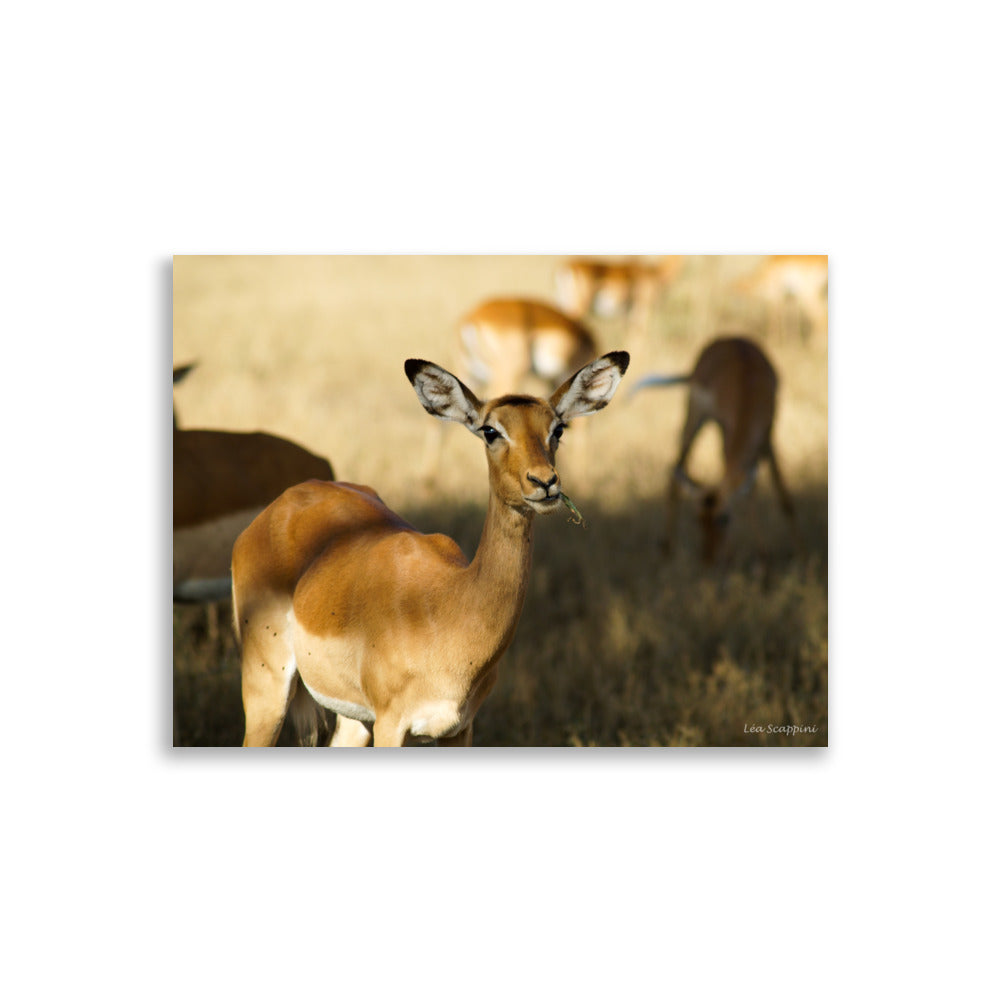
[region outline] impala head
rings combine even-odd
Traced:
[[[405,362],[405,370],[423,407],[434,416],[460,423],[485,442],[492,489],[505,504],[518,510],[549,514],[560,505],[561,489],[555,466],[555,455],[562,432],[571,420],[600,410],[610,402],[630,362],[627,352],[612,352],[588,364],[571,377],[547,400],[530,396],[506,395],[483,403],[456,377],[444,369],[427,361],[412,359]]]

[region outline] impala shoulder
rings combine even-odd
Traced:
[[[385,505],[381,498],[374,489],[366,485],[343,482],[326,484],[344,491],[349,491],[374,500],[383,505]]]
[[[443,534],[424,534],[413,530],[401,532],[393,536],[392,542],[397,550],[397,554],[400,559],[412,558],[419,561],[431,558],[447,566],[461,569],[468,565],[468,561],[458,544],[451,538]]]
[[[324,511],[337,520],[345,518],[358,518],[361,522],[394,518],[393,514],[374,490],[369,487],[357,484],[317,480],[311,480],[299,484],[286,491],[282,499],[291,507],[305,511]]]

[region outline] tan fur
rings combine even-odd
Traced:
[[[565,262],[556,273],[557,299],[568,315],[578,319],[590,316],[606,318],[627,317],[633,335],[641,336],[647,332],[651,317],[651,311],[658,295],[672,283],[683,263],[683,257],[669,255],[656,265],[637,261],[615,262],[585,258],[574,258]]]
[[[772,438],[778,380],[775,370],[761,349],[751,341],[741,337],[724,337],[711,342],[701,353],[688,379],[689,389],[687,414],[681,437],[678,459],[671,475],[667,497],[667,546],[673,542],[679,488],[688,487],[700,501],[699,517],[702,529],[703,557],[712,562],[723,542],[734,499],[751,487],[759,462],[768,462],[782,508],[794,527],[794,508],[777,463]],[[685,467],[694,439],[708,421],[716,421],[722,432],[725,469],[722,481],[717,487],[709,489],[694,483],[687,474]]]
[[[735,291],[760,301],[765,311],[765,323],[768,333],[780,340],[787,340],[800,332],[804,338],[826,336],[828,323],[828,257],[824,255],[776,255],[768,257],[749,275],[736,282]]]
[[[552,391],[597,354],[596,341],[591,331],[579,321],[540,301],[513,298],[490,300],[482,303],[463,317],[459,325],[459,358],[457,374],[477,395],[493,397],[524,390],[527,378],[534,377]]]
[[[425,738],[450,745],[469,745],[473,718],[496,681],[497,662],[512,640],[523,603],[531,555],[533,514],[561,509],[559,479],[554,466],[559,424],[602,408],[610,400],[629,360],[619,352],[593,362],[568,380],[550,399],[508,395],[483,403],[451,373],[427,362],[408,361],[407,372],[424,407],[437,416],[458,421],[486,441],[490,490],[487,515],[477,552],[470,563],[453,540],[441,535],[423,535],[390,510],[370,487],[344,483],[307,482],[287,490],[241,534],[233,550],[233,605],[241,651],[247,746],[274,745],[287,710],[295,673],[318,700],[341,705],[350,718],[333,738],[336,745],[363,745],[360,726],[370,726],[376,746],[397,746]]]

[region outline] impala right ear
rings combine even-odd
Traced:
[[[405,362],[405,372],[416,392],[418,398],[426,411],[436,417],[457,422],[474,431],[477,426],[481,404],[474,394],[455,376],[439,366],[427,361],[416,359],[410,359]]]

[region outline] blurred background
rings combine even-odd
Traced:
[[[608,408],[567,431],[557,462],[564,488],[587,520],[582,528],[559,514],[536,519],[534,564],[518,633],[500,666],[498,684],[476,717],[475,746],[827,745],[827,291],[799,280],[792,257],[681,256],[643,314],[588,316],[600,353],[625,347],[633,358],[621,390]],[[556,274],[566,257],[502,256],[175,257],[173,263],[173,365],[197,365],[173,393],[179,427],[268,432],[288,438],[332,462],[338,479],[371,485],[388,505],[422,531],[449,533],[472,558],[483,523],[488,493],[482,443],[459,426],[446,425],[441,461],[430,484],[421,481],[422,459],[433,426],[403,372],[405,358],[420,357],[455,370],[459,318],[487,297],[530,297],[556,304]],[[683,504],[671,557],[662,554],[665,491],[686,410],[686,388],[651,389],[629,400],[628,389],[646,373],[689,373],[702,347],[722,332],[751,336],[770,357],[780,377],[774,444],[795,503],[800,541],[796,547],[765,468],[733,514],[728,560],[710,567],[702,563],[693,504]],[[212,614],[200,605],[174,605],[174,743],[187,746],[238,745],[244,735],[238,658],[226,604]],[[710,426],[697,439],[688,470],[708,483],[722,476],[721,435]],[[613,262],[654,266],[658,258],[601,258]],[[813,728],[805,733],[767,732],[767,726]]]

